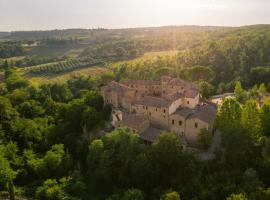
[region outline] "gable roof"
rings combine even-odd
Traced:
[[[141,139],[145,140],[143,141],[151,142],[151,143],[155,141],[160,136],[162,132],[162,130],[152,127],[150,127],[141,134],[140,135]]]
[[[161,84],[160,81],[150,80],[127,80],[123,82],[123,84],[127,84],[142,85],[159,85]]]
[[[184,117],[182,118],[187,118],[187,117],[195,112],[195,110],[187,107],[181,107],[177,109],[172,115],[178,115]]]
[[[185,97],[190,98],[195,98],[198,94],[199,96],[199,90],[198,90],[194,88],[189,88],[191,89],[187,89],[185,92]]]
[[[140,100],[136,101],[135,104],[148,106],[153,107],[167,107],[171,105],[171,101],[169,101],[169,100],[158,97],[149,96],[145,96],[145,97],[140,98]]]
[[[130,114],[126,114],[125,116],[124,114],[122,121],[121,121],[123,125],[128,127],[136,129],[143,123],[147,120],[148,120],[147,117],[140,115]]]
[[[195,118],[200,119],[202,121],[206,122],[210,124],[214,122],[215,120],[217,109],[215,106],[208,104],[207,105],[199,106],[197,108],[193,114],[189,117],[190,119]]]
[[[109,91],[122,92],[135,90],[123,84],[113,81],[111,82],[106,86],[105,86],[101,89],[107,91],[111,90]]]

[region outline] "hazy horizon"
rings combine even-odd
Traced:
[[[33,0],[0,0],[0,18],[1,22],[0,31],[37,30],[47,30],[60,29],[81,28],[86,29],[99,27],[111,29],[120,28],[152,27],[165,26],[200,25],[201,26],[241,26],[259,24],[270,24],[270,1],[266,0],[240,0],[236,1],[230,0],[206,0],[202,1],[198,0],[140,0],[132,1],[116,0],[112,1],[100,0],[49,0],[45,1]]]

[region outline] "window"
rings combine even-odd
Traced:
[[[157,107],[156,110],[157,111],[158,111]]]
[[[148,110],[148,107],[146,105],[146,110]]]
[[[182,121],[179,121],[179,126],[182,126]]]
[[[165,113],[166,111],[164,108],[163,112]]]
[[[150,111],[149,116],[151,116],[151,112]]]
[[[189,104],[189,101],[187,101],[187,104]]]
[[[174,125],[174,120],[172,120],[172,124]]]
[[[144,109],[145,109],[144,105],[143,108]]]
[[[195,128],[198,128],[198,123],[195,123]]]

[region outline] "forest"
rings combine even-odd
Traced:
[[[215,27],[168,27],[114,30],[99,29],[95,30],[77,30],[34,32],[16,32],[4,37],[10,41],[1,42],[0,45],[9,45],[3,50],[11,53],[3,57],[1,70],[6,78],[0,82],[0,195],[3,199],[70,200],[192,200],[270,200],[270,104],[263,101],[270,91],[270,26],[259,25],[239,28]],[[124,128],[114,129],[110,126],[111,107],[104,103],[99,89],[112,80],[120,81],[131,78],[138,79],[157,79],[162,75],[169,75],[182,78],[198,84],[203,98],[208,99],[213,95],[231,91],[235,98],[226,99],[218,110],[216,126],[222,133],[222,143],[215,153],[215,160],[203,161],[194,154],[184,150],[180,139],[171,133],[165,132],[153,144],[145,144],[138,135]],[[99,76],[88,74],[70,77],[66,82],[57,82],[33,84],[25,75],[22,70],[33,75],[68,73],[80,67],[90,67],[98,62],[108,70]],[[52,57],[45,55],[30,55],[28,51],[35,51],[36,45],[40,45],[45,48],[49,46],[57,47],[73,48],[77,45],[84,45],[75,58],[65,54]],[[146,52],[175,50],[176,54],[137,60]],[[19,45],[22,50],[18,54],[7,49],[14,49],[13,45]],[[12,60],[13,56],[22,55],[22,59]],[[70,38],[78,38],[75,42],[71,42]]]

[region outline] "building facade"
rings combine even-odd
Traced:
[[[113,120],[112,124],[116,127],[123,126],[127,127],[134,131],[139,133],[144,138],[151,138],[153,143],[154,138],[159,136],[157,129],[161,131],[161,130],[173,132],[186,140],[187,143],[193,146],[197,144],[197,139],[201,129],[208,129],[211,133],[214,129],[214,124],[216,113],[216,106],[210,103],[206,103],[201,101],[198,87],[191,83],[177,78],[172,78],[168,76],[162,76],[159,81],[145,80],[129,80],[122,83],[112,82],[102,88],[101,91],[105,104],[111,104],[113,108]]]

